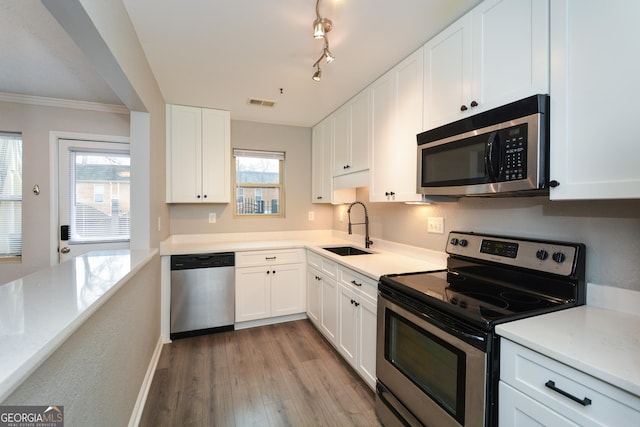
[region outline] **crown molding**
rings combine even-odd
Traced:
[[[0,92],[0,102],[9,102],[50,107],[69,108],[119,114],[129,114],[130,112],[128,108],[124,105],[106,104],[84,101],[71,100],[36,96]]]

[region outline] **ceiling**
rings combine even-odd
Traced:
[[[123,0],[166,103],[189,105],[230,110],[232,119],[309,127],[314,125],[480,1],[472,0],[321,0],[320,15],[333,20],[333,30],[328,33],[330,49],[337,59],[329,65],[321,61],[322,81],[312,81],[313,64],[321,55],[323,42],[312,37],[312,23],[315,18],[316,0]],[[55,20],[38,0],[0,0],[0,54],[4,60],[0,72],[0,92],[6,92],[114,104],[122,104]],[[276,102],[273,108],[249,105],[250,97]]]

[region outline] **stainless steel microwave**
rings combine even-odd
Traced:
[[[549,188],[549,95],[536,95],[421,133],[417,135],[418,151],[418,193],[425,195],[472,196],[499,196],[544,194]]]

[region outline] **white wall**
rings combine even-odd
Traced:
[[[586,276],[588,282],[640,291],[640,200],[550,202],[546,197],[504,198],[464,198],[455,203],[427,205],[409,205],[401,203],[368,203],[368,189],[363,188],[357,190],[357,198],[366,202],[370,216],[370,233],[374,241],[378,238],[444,252],[448,231],[470,231],[536,238],[581,242],[587,245]],[[427,233],[427,217],[444,217],[445,231],[443,235]],[[339,213],[347,207],[343,205],[334,207],[334,230],[346,231],[348,223],[339,221]],[[354,229],[354,233],[361,234],[361,229]]]
[[[6,102],[0,102],[0,131],[21,132],[23,137],[23,255],[22,262],[0,263],[0,283],[5,283],[50,265],[50,231],[55,225],[57,212],[51,212],[50,195],[56,183],[50,181],[50,166],[49,131],[60,131],[122,136],[129,136],[129,115],[81,110],[72,108],[49,107]],[[31,192],[35,184],[39,185],[41,192],[37,197]]]
[[[282,151],[286,152],[285,169],[285,218],[245,218],[233,216],[234,203],[224,204],[175,204],[170,207],[171,223],[171,234],[190,234],[228,232],[272,231],[323,229],[330,229],[332,225],[332,210],[330,205],[311,203],[311,128],[267,124],[243,121],[231,121],[231,145],[235,148]],[[216,212],[217,221],[214,225],[208,223],[208,212]],[[308,221],[308,211],[314,211],[315,221]]]

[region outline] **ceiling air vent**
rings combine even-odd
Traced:
[[[266,107],[274,107],[276,103],[275,101],[266,100],[251,98],[249,100],[249,104],[252,105]]]

